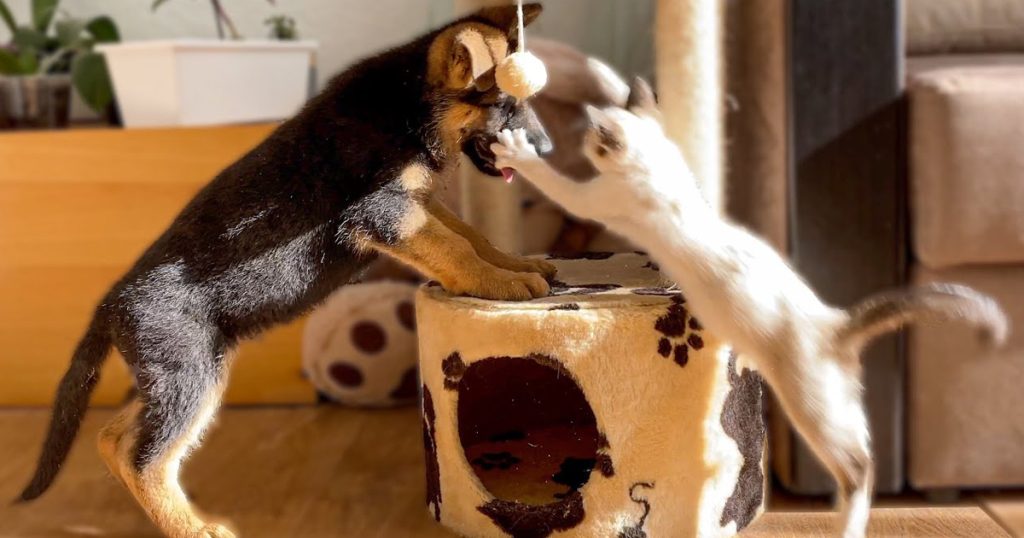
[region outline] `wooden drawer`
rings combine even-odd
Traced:
[[[265,137],[274,126],[267,125],[194,129],[119,130],[82,130],[0,134],[0,401],[0,405],[49,405],[61,375],[97,301],[151,241],[157,237],[192,195],[219,171]],[[275,329],[241,347],[226,397],[231,403],[282,403],[315,401],[315,391],[302,379],[300,371],[300,323]],[[93,403],[114,405],[124,399],[130,382],[122,361],[114,355],[107,365]]]

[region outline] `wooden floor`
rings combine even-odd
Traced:
[[[450,537],[425,512],[420,418],[414,409],[362,412],[328,407],[228,409],[206,443],[186,468],[185,486],[198,505],[209,512],[230,517],[245,537],[350,537],[369,538]],[[82,436],[54,489],[31,505],[11,506],[5,501],[14,497],[27,478],[41,442],[47,414],[37,410],[0,411],[0,538],[59,538],[82,537],[138,538],[158,536],[127,494],[108,476],[91,441],[110,411],[93,411],[87,419]],[[1024,496],[970,498],[957,506],[892,508],[893,501],[881,500],[873,513],[870,536],[972,537],[1024,536]],[[827,535],[831,520],[828,513],[810,512],[816,504],[780,503],[744,533],[744,537],[806,537]]]

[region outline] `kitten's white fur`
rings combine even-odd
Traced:
[[[867,421],[863,404],[859,353],[866,341],[910,321],[927,317],[964,320],[984,329],[992,341],[1003,341],[1007,331],[1006,319],[996,302],[964,286],[938,285],[876,296],[847,311],[826,305],[774,249],[741,227],[722,219],[704,199],[680,151],[664,134],[649,86],[640,81],[634,83],[629,108],[589,109],[592,127],[582,148],[601,175],[581,183],[561,176],[538,156],[522,131],[502,133],[494,147],[498,167],[514,168],[557,203],[578,217],[598,221],[649,253],[667,275],[678,283],[692,312],[706,328],[733,345],[745,361],[761,372],[795,427],[838,482],[844,537],[864,537],[870,507],[873,467]]]

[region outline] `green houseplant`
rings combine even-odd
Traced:
[[[0,18],[12,36],[10,42],[0,48],[0,125],[6,120],[10,127],[20,123],[39,126],[59,126],[66,123],[70,86],[74,87],[89,106],[97,112],[106,113],[113,100],[113,90],[105,61],[101,55],[92,50],[95,44],[119,42],[120,38],[118,27],[109,16],[100,16],[87,20],[75,18],[59,12],[59,0],[31,0],[31,22],[18,25],[4,0],[0,0]]]
[[[239,40],[244,38],[238,31],[231,18],[223,6],[220,0],[210,0],[214,16],[218,37],[225,40],[225,28],[227,32],[227,37],[234,40]],[[298,38],[295,21],[292,17],[284,15],[276,15],[266,19],[265,24],[271,27],[270,38],[280,40],[294,40]],[[153,0],[152,7],[154,11],[169,0]],[[275,5],[275,0],[267,0],[269,4]]]

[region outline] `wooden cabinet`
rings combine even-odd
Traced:
[[[162,231],[193,194],[223,168],[265,137],[274,126],[257,125],[194,129],[118,130],[78,130],[0,134],[0,405],[48,405],[96,303],[109,286]],[[226,399],[235,403],[278,403],[315,401],[315,391],[302,378],[300,370],[300,323],[275,329],[240,347]],[[109,360],[93,403],[116,404],[123,400],[131,383],[123,363],[115,353]]]

